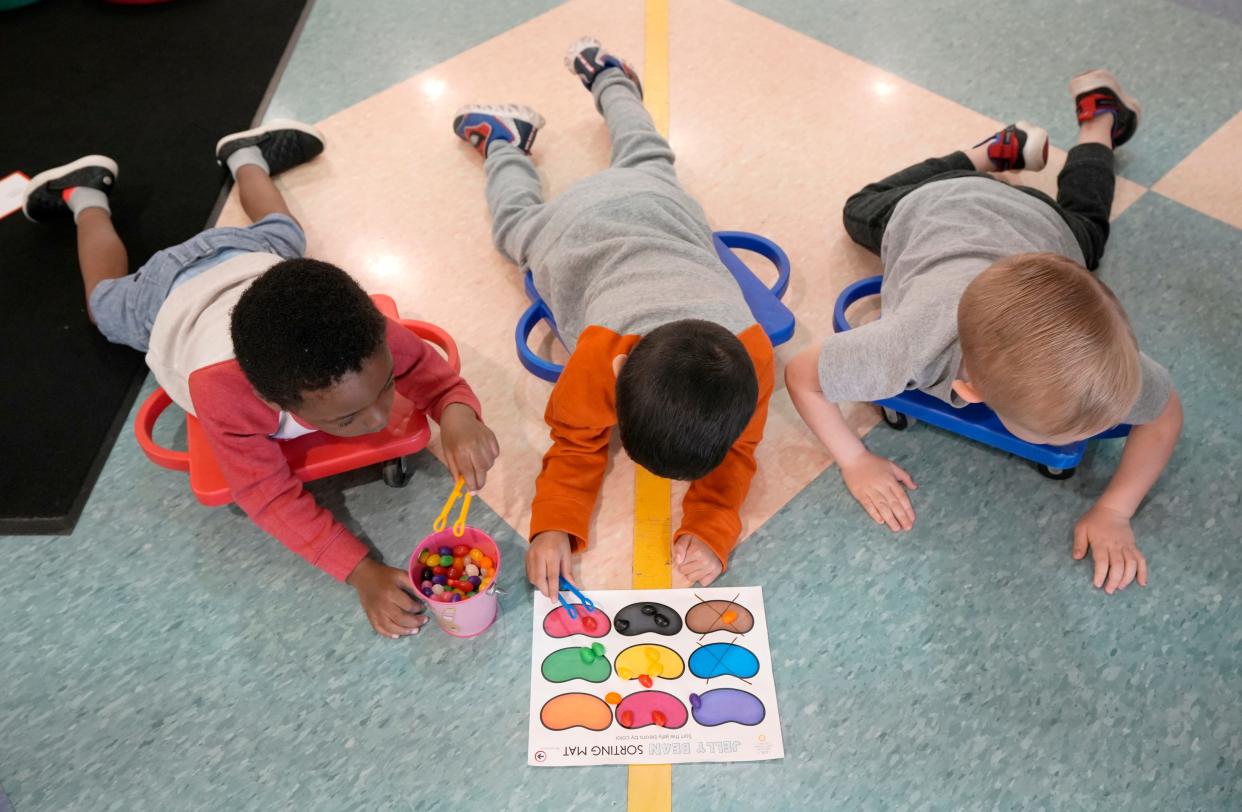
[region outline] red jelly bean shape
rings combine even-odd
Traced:
[[[597,621],[588,614],[586,614],[581,616],[581,623],[584,629],[588,631],[595,631],[598,627]]]
[[[460,543],[453,548],[452,553],[455,557],[466,557],[469,553],[469,546]]]
[[[662,727],[666,726],[667,719],[666,715],[662,712],[658,710],[652,710],[652,720],[655,725]]]
[[[455,566],[450,568],[449,568],[447,573],[450,580],[459,580],[463,574],[463,570]]]
[[[449,569],[445,567],[441,566],[436,566],[432,568],[433,575],[446,575],[449,573]]]
[[[619,720],[624,727],[632,727],[634,719],[634,715],[632,710],[625,710],[619,715]]]
[[[647,688],[651,688],[653,683],[652,679],[649,675],[643,674],[638,677],[638,680],[643,687]]]

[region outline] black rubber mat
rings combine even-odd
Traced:
[[[113,157],[121,167],[112,201],[115,224],[128,249],[132,271],[155,251],[188,238],[214,220],[225,176],[213,160],[214,143],[221,135],[251,126],[262,111],[309,8],[308,0],[182,0],[147,6],[117,6],[101,0],[47,0],[0,16],[0,178],[19,170],[28,175],[93,152]],[[0,533],[71,533],[118,432],[122,429],[146,370],[141,354],[105,342],[88,322],[77,263],[73,226],[35,226],[17,212],[0,222]]]

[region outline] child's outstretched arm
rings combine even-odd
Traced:
[[[822,391],[819,374],[819,348],[814,346],[795,357],[786,367],[785,379],[789,394],[800,416],[837,462],[850,493],[877,523],[887,525],[892,531],[909,530],[914,525],[915,513],[906,491],[917,487],[906,471],[889,460],[869,452],[847,423],[838,405],[827,399]]]
[[[1126,442],[1120,463],[1109,484],[1095,504],[1075,525],[1072,553],[1075,559],[1084,559],[1089,547],[1094,561],[1093,584],[1111,594],[1136,580],[1142,586],[1147,586],[1147,563],[1136,545],[1130,519],[1166,467],[1180,434],[1184,416],[1177,392],[1171,391],[1167,404],[1158,418],[1150,423],[1134,426]]]
[[[775,384],[775,359],[766,335],[756,347],[749,344],[754,338],[743,335],[756,368],[759,390],[755,412],[721,464],[706,476],[692,483],[683,500],[683,518],[672,548],[674,566],[691,582],[708,586],[723,572],[730,552],[737,543],[742,527],[740,511],[757,469],[755,454],[764,433],[771,397]]]

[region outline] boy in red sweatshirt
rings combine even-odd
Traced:
[[[453,130],[485,156],[486,190],[497,248],[521,267],[529,267],[571,355],[546,407],[553,442],[536,483],[526,567],[529,580],[550,598],[556,592],[559,576],[571,577],[571,552],[586,546],[589,522],[606,469],[610,434],[616,426],[624,449],[635,462],[658,476],[692,482],[683,504],[683,520],[672,547],[673,562],[686,579],[708,585],[722,572],[741,531],[740,510],[756,470],[755,450],[762,437],[773,383],[773,347],[714,248],[712,231],[700,206],[678,184],[672,151],[643,107],[641,85],[630,66],[588,37],[572,44],[565,64],[592,94],[612,136],[612,167],[575,184],[554,201],[546,202],[529,152],[543,119],[536,111],[515,105],[466,107],[456,118]]]
[[[449,469],[473,490],[481,487],[499,449],[493,433],[481,422],[479,402],[465,381],[433,350],[406,329],[381,315],[364,291],[345,272],[327,263],[303,258],[305,236],[269,176],[312,159],[324,149],[320,134],[299,122],[281,121],[225,137],[217,144],[216,159],[234,175],[251,227],[210,229],[181,244],[159,252],[130,276],[126,251],[111,222],[109,197],[119,169],[113,160],[95,154],[36,175],[26,187],[23,211],[35,223],[74,217],[89,317],[107,339],[144,352],[156,380],[178,405],[201,421],[237,504],[262,528],[310,563],[354,587],[374,630],[391,638],[417,633],[426,619],[405,571],[371,559],[367,546],[316,503],[290,469],[278,443],[317,431],[344,437],[372,433],[387,426],[396,393],[438,422]]]

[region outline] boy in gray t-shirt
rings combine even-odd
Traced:
[[[1138,127],[1140,108],[1107,70],[1090,70],[1070,82],[1080,125],[1079,138],[1059,176],[1056,202],[1034,189],[1010,186],[987,176],[986,171],[1039,170],[1047,163],[1047,132],[1019,121],[964,152],[927,160],[868,186],[850,198],[843,210],[846,230],[855,241],[880,255],[884,266],[881,319],[831,337],[788,364],[786,384],[799,413],[837,461],[850,492],[876,521],[896,531],[911,529],[915,516],[906,489],[916,488],[910,475],[891,461],[870,453],[844,421],[837,401],[879,401],[909,389],[919,389],[955,406],[986,401],[1012,433],[1030,442],[1060,444],[1088,438],[1122,421],[1133,425],[1118,471],[1097,502],[1074,527],[1073,558],[1082,559],[1090,548],[1095,565],[1094,584],[1110,594],[1136,580],[1146,586],[1146,562],[1136,546],[1129,519],[1166,466],[1181,429],[1182,408],[1165,369],[1140,352],[1124,311],[1112,292],[1087,270],[1097,268],[1107,237],[1115,181],[1112,149],[1130,139]]]

